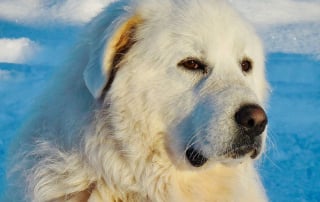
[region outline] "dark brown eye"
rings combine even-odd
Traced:
[[[242,71],[247,73],[251,71],[252,67],[252,63],[249,59],[245,59],[241,61],[241,65]]]
[[[203,63],[197,59],[192,58],[188,58],[183,60],[178,63],[178,66],[180,66],[188,70],[195,71],[203,71],[203,73],[206,73],[207,72],[206,68],[207,66]]]

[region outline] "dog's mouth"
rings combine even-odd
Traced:
[[[204,165],[207,161],[208,160],[201,152],[197,150],[192,147],[191,147],[186,150],[186,156],[191,165],[195,167],[200,167]]]
[[[261,147],[260,144],[247,144],[243,145],[232,145],[228,150],[223,153],[223,156],[234,159],[239,159],[243,157],[248,154],[250,154],[250,159],[254,159],[259,155],[261,151]],[[192,147],[191,147],[186,150],[186,156],[191,165],[195,167],[200,167],[204,165],[208,160],[208,158],[203,155],[202,152]]]
[[[259,155],[261,152],[263,143],[261,137],[259,137],[252,140],[252,139],[241,138],[239,141],[239,139],[232,142],[220,152],[215,155],[218,161],[222,160],[222,162],[228,159],[232,159],[237,160],[236,162],[241,159],[246,157],[250,157],[252,159],[256,159]],[[189,146],[185,152],[185,155],[189,162],[193,167],[201,167],[208,162],[209,158],[206,155],[202,150],[197,148],[198,147],[191,146],[190,148]]]
[[[224,154],[224,156],[235,159],[237,159],[241,158],[246,155],[249,154],[251,159],[255,159],[259,154],[261,152],[261,148],[260,144],[246,144],[244,145],[232,145]]]

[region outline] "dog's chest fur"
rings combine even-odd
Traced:
[[[155,177],[155,180],[148,185],[146,184],[147,187],[141,188],[149,191],[148,195],[142,195],[137,192],[132,192],[122,191],[118,192],[112,191],[104,182],[95,187],[88,201],[91,202],[118,202],[122,201],[131,202],[135,202],[139,201],[144,202],[181,202],[191,202],[198,201],[205,202],[222,201],[231,202],[236,201],[240,202],[251,201],[262,201],[261,194],[259,190],[260,185],[247,189],[239,177],[236,170],[223,171],[218,168],[215,170],[205,172],[196,175],[192,173],[176,173],[179,171],[170,171],[162,176]],[[163,182],[163,179],[171,180]],[[244,169],[240,167],[238,171]],[[247,183],[252,183],[252,181]]]

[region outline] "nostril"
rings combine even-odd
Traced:
[[[247,125],[248,126],[251,128],[254,127],[255,123],[255,120],[253,119],[249,119]]]

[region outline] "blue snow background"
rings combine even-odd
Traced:
[[[311,202],[320,200],[320,64],[319,55],[309,55],[286,52],[276,52],[268,51],[266,63],[268,77],[272,89],[268,105],[269,126],[268,149],[266,153],[258,164],[258,167],[270,201]],[[68,24],[53,24],[37,26],[12,22],[13,21],[0,20],[0,38],[15,38],[26,37],[44,47],[51,47],[42,56],[41,62],[27,62],[23,64],[0,62],[0,192],[0,196],[4,192],[6,184],[5,177],[5,156],[10,142],[28,114],[29,107],[34,102],[36,97],[45,87],[47,82],[58,68],[58,64],[66,57],[71,46],[81,31],[82,26],[76,26]],[[313,41],[320,46],[320,40]]]

